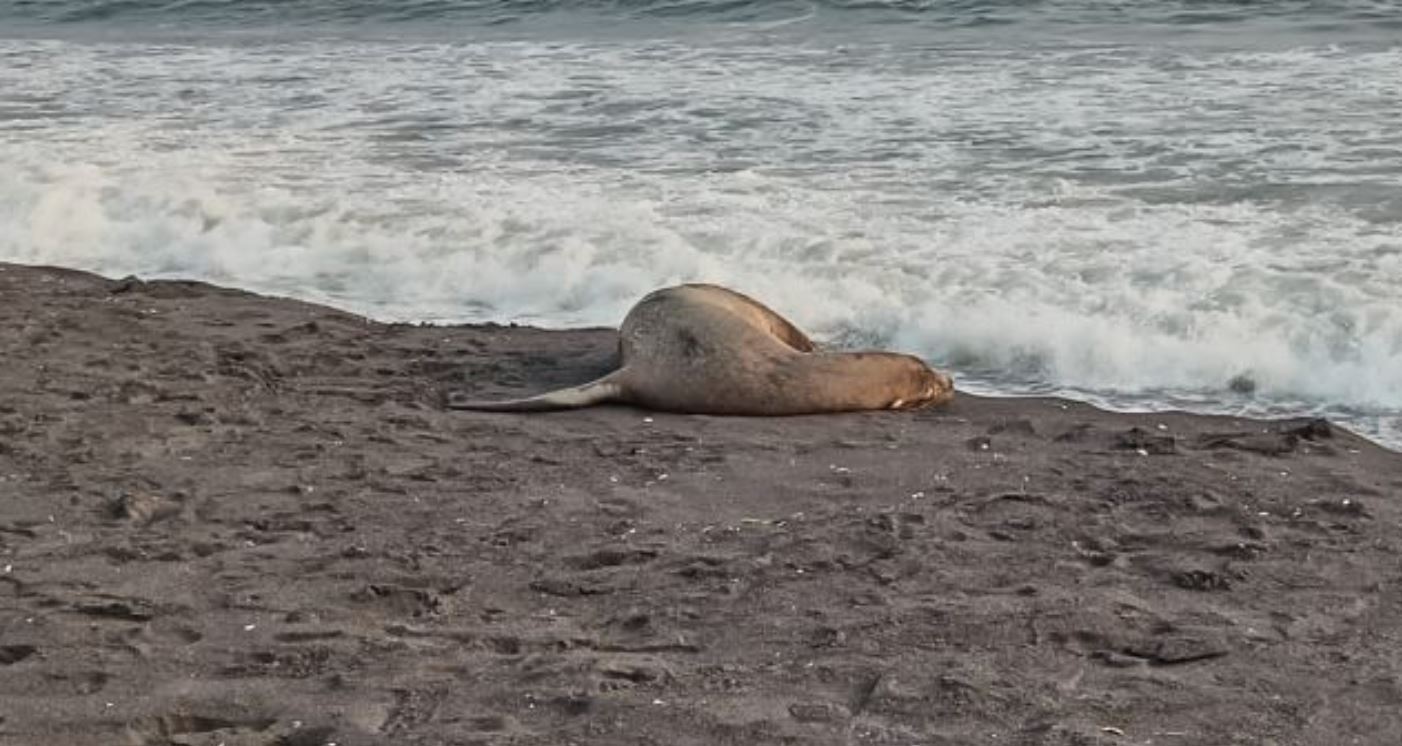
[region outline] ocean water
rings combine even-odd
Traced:
[[[967,391],[1065,395],[1117,408],[1328,416],[1396,448],[1402,442],[1402,7],[1390,0],[905,0],[724,0],[466,1],[436,0],[0,0],[0,260],[71,266],[119,276],[190,277],[338,305],[379,319],[615,325],[638,296],[662,284],[705,279],[751,292],[832,344],[903,348],[951,370]]]

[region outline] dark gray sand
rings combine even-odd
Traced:
[[[0,264],[0,745],[637,744],[1399,744],[1402,733],[1402,457],[1319,421],[1265,422],[1185,415],[1121,415],[1059,400],[961,398],[947,410],[766,419],[663,415],[616,407],[531,416],[439,411],[446,388],[507,397],[586,380],[611,367],[613,331],[381,325],[330,309],[187,282],[111,281],[71,271]]]

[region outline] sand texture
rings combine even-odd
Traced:
[[[935,744],[1402,744],[1402,456],[1321,422],[1114,414],[1060,400],[961,398],[942,411],[760,419],[662,415],[619,406],[532,416],[441,411],[441,394],[454,387],[479,396],[514,396],[585,381],[612,367],[614,331],[385,325],[327,308],[187,282],[114,281],[72,271],[0,265],[0,736],[2,746],[430,744]]]

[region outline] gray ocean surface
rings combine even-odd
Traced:
[[[460,1],[0,0],[0,260],[70,266],[115,275],[190,277],[338,305],[381,319],[614,325],[641,294],[663,284],[706,279],[751,292],[830,343],[901,348],[951,370],[967,391],[1065,395],[1120,409],[1329,416],[1392,447],[1402,447],[1402,3],[1365,1],[1078,0],[761,2],[736,0]]]

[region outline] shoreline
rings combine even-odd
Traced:
[[[383,324],[325,307],[191,282],[108,280],[76,270],[0,265],[0,626],[0,744],[500,743],[1217,743],[1229,729],[1237,744],[1402,742],[1402,575],[1402,455],[1316,419],[1269,421],[1177,412],[1113,413],[1067,399],[959,396],[949,408],[762,419],[672,415],[614,406],[532,416],[440,411],[438,395],[450,387],[494,398],[587,381],[612,366],[614,330]]]
[[[380,327],[452,330],[474,330],[488,332],[499,330],[530,330],[537,333],[556,334],[616,333],[616,328],[604,325],[559,326],[529,322],[457,321],[404,321],[378,318],[360,311],[338,307],[333,299],[307,299],[270,292],[223,286],[206,280],[179,278],[146,279],[135,276],[114,277],[84,270],[52,265],[31,265],[0,261],[0,273],[7,268],[94,277],[110,283],[133,283],[137,286],[167,284],[246,294],[273,302],[286,302],[322,309]],[[1111,401],[1111,396],[1087,391],[1081,396],[1052,393],[1031,393],[996,391],[996,384],[980,382],[975,386],[976,393],[959,388],[959,397],[981,400],[1012,400],[1049,401],[1088,406],[1108,414],[1151,416],[1162,415],[1216,418],[1246,426],[1256,423],[1267,428],[1270,424],[1310,419],[1327,419],[1331,426],[1361,438],[1375,446],[1402,455],[1402,443],[1394,446],[1328,416],[1311,413],[1272,412],[1268,406],[1263,413],[1248,411],[1236,413],[1226,411],[1226,405],[1201,409],[1186,409],[1169,404],[1164,406],[1118,406]],[[504,389],[511,397],[526,393],[515,389]],[[574,385],[580,381],[567,381],[560,386]]]

